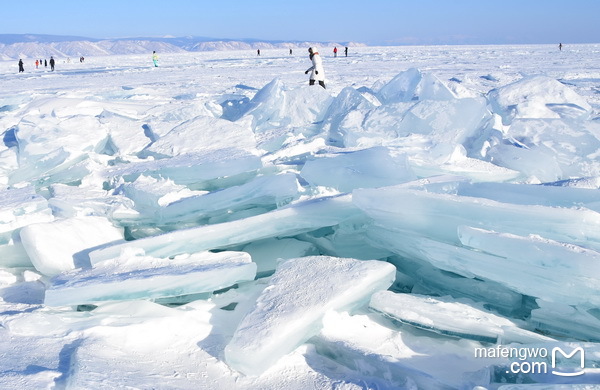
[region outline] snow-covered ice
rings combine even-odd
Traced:
[[[18,75],[14,61],[0,61],[0,373],[0,388],[365,389],[502,389],[554,386],[596,386],[600,377],[600,45],[565,45],[561,52],[553,45],[489,46],[352,47],[348,57],[323,56],[327,89],[307,85],[308,58],[282,49],[226,51],[163,54],[158,68],[148,55],[87,57],[84,64],[59,58],[54,73],[28,66]],[[574,371],[576,362],[561,360],[552,368],[551,351],[558,347],[567,354],[579,346],[586,352],[581,375],[571,378],[553,374],[553,369]],[[547,351],[544,357],[477,356],[477,351],[499,351],[503,348]]]
[[[270,282],[258,299],[255,306],[241,321],[225,351],[226,361],[234,368],[248,375],[260,374],[280,358],[319,332],[321,318],[330,310],[347,311],[364,305],[366,298],[375,292],[387,289],[394,281],[395,271],[393,265],[377,261],[362,261],[351,259],[315,256],[288,260],[278,267]]]

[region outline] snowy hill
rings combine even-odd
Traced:
[[[263,50],[274,49],[304,48],[313,45],[326,46],[366,46],[359,43],[334,43],[294,42],[245,40],[229,40],[201,37],[161,38],[134,38],[107,40],[102,40],[82,37],[26,34],[0,34],[0,60],[9,60],[21,58],[29,58],[68,57],[141,54],[154,50],[161,53],[176,53],[188,51],[213,51],[259,49]]]

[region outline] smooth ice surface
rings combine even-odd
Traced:
[[[479,275],[499,282],[523,293],[551,301],[569,304],[575,304],[596,307],[600,304],[599,296],[600,280],[600,253],[574,245],[557,242],[534,235],[524,237],[511,234],[505,234],[462,226],[457,229],[462,245],[475,249],[480,252],[495,256],[502,260],[481,259],[480,265],[471,264],[469,268],[473,272]],[[512,270],[517,271],[515,275],[505,275],[497,270],[494,276],[492,271],[493,263],[502,263]],[[569,286],[568,290],[560,287],[565,283]],[[487,262],[489,270],[484,270]]]
[[[274,237],[292,236],[304,232],[335,225],[354,216],[359,212],[353,205],[348,195],[335,197],[320,198],[299,202],[286,207],[262,214],[235,221],[180,230],[151,237],[108,245],[90,252],[90,258],[92,265],[118,256],[123,249],[130,248],[142,248],[148,256],[169,256],[186,253],[190,253],[247,243],[256,240]]]
[[[306,162],[299,174],[312,185],[319,186],[331,187],[343,192],[349,192],[356,188],[364,188],[379,187],[402,183],[416,179],[404,155],[395,156],[386,147],[376,147],[368,149],[346,153],[342,153],[331,156],[325,156]]]
[[[388,291],[382,291],[372,295],[369,307],[395,320],[423,329],[447,335],[488,342],[505,344],[514,342],[527,343],[552,340],[530,331],[523,330],[514,322],[474,306],[465,302],[457,302],[449,297],[434,297],[411,294],[398,294]]]
[[[350,310],[364,304],[370,295],[377,291],[386,289],[394,282],[395,270],[391,264],[377,261],[367,261],[319,256],[315,256],[288,260],[281,264],[251,311],[243,319],[225,350],[225,358],[230,366],[247,375],[257,375],[262,373],[282,356],[290,352],[319,331],[321,318],[330,310]]]
[[[114,241],[123,240],[122,230],[114,226],[108,219],[101,217],[88,216],[71,218],[29,225],[21,229],[20,234],[22,244],[36,269],[45,275],[53,276],[66,271],[89,264],[87,254],[91,248]]]
[[[271,238],[263,240],[256,241],[244,246],[242,250],[250,254],[253,260],[257,265],[257,272],[271,272],[275,270],[279,261],[295,258],[318,254],[319,250],[312,243],[292,238]]]
[[[448,194],[438,194],[404,188],[398,186],[378,189],[358,189],[353,192],[353,202],[373,218],[380,225],[386,228],[420,235],[447,243],[460,244],[457,232],[458,227],[464,225],[520,235],[537,234],[543,237],[562,242],[578,244],[591,249],[600,249],[600,213],[588,209],[576,208],[550,207],[538,205],[523,205],[499,202],[484,198],[466,197]]]
[[[141,252],[124,251],[120,257],[97,264],[93,268],[73,271],[55,277],[47,291],[44,303],[49,306],[61,306],[98,303],[104,301],[170,297],[181,295],[209,292],[230,286],[241,281],[252,280],[256,274],[256,267],[248,254],[239,252],[200,253],[168,259],[148,257]]]

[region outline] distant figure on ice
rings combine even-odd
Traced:
[[[562,51],[562,45],[563,47],[562,43],[559,43],[559,51]]]
[[[293,51],[291,47],[289,50],[289,54],[292,55],[293,53]]]
[[[54,56],[51,56],[50,61],[51,71],[54,71],[55,61],[53,57]]]
[[[47,67],[48,65],[47,59],[44,59],[44,66]]]
[[[38,69],[39,62],[37,59],[35,63],[36,69]]]
[[[333,51],[334,55],[334,57],[337,57],[337,53],[338,51],[337,47],[334,47]]]
[[[348,47],[345,47],[344,54],[345,52],[345,57],[349,56],[348,55]]]
[[[308,74],[308,72],[312,71],[309,81],[309,85],[314,85],[316,80],[323,88],[326,88],[324,82],[325,78],[324,75],[324,71],[321,58],[316,48],[310,47],[308,50],[309,54],[309,58],[311,59],[313,65],[305,71],[305,74]]]
[[[260,56],[260,49],[257,49],[257,56]]]
[[[158,60],[159,58],[157,54],[156,55],[156,51],[153,51],[153,53],[152,60],[155,67],[158,67]]]
[[[19,73],[24,72],[24,65],[22,59],[20,59],[18,63],[19,69]]]

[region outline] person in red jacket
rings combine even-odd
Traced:
[[[338,51],[337,47],[334,47],[333,51],[334,55],[334,57],[337,57],[337,53]]]

